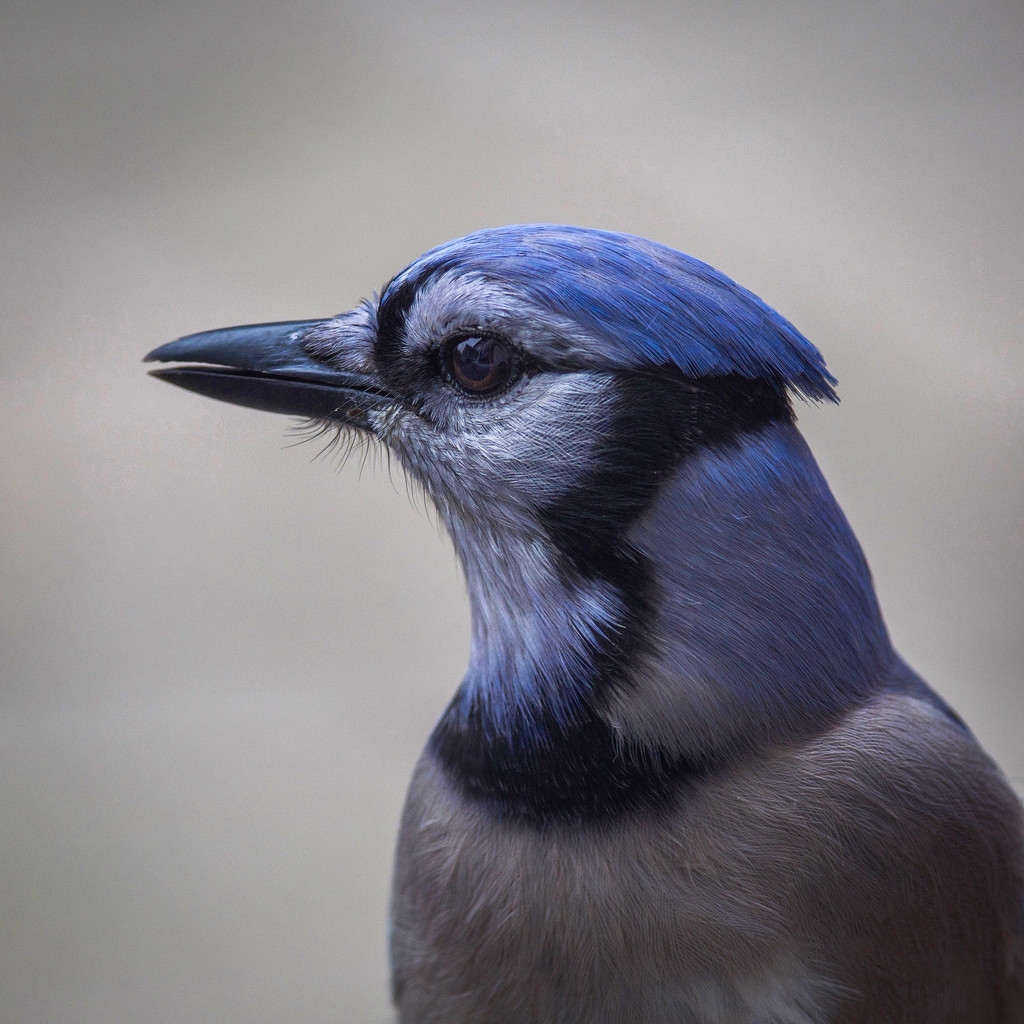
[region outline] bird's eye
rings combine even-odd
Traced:
[[[499,337],[488,335],[471,335],[450,341],[444,351],[445,365],[453,381],[468,393],[475,395],[492,394],[508,384],[517,375],[518,369],[516,356],[511,346]]]

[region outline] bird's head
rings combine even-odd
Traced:
[[[762,301],[704,263],[635,236],[563,226],[527,225],[481,231],[431,250],[390,281],[379,299],[329,319],[232,328],[192,335],[155,350],[149,360],[191,364],[153,371],[158,377],[213,397],[368,433],[388,447],[435,501],[464,563],[473,611],[473,655],[461,696],[464,709],[502,720],[540,708],[560,725],[598,691],[620,692],[622,679],[645,658],[708,684],[687,714],[696,736],[747,729],[745,715],[764,715],[763,681],[813,694],[799,699],[815,707],[821,674],[862,675],[856,652],[846,665],[818,636],[834,635],[842,615],[876,616],[866,568],[834,502],[792,428],[791,394],[834,401],[833,380],[815,347]],[[651,736],[662,716],[653,703],[633,731]]]
[[[635,236],[562,226],[528,225],[481,231],[431,250],[390,281],[380,298],[331,319],[231,328],[192,335],[155,350],[147,359],[202,364],[155,370],[153,375],[204,394],[261,409],[298,415],[369,433],[387,445],[434,499],[467,562],[479,545],[504,549],[506,539],[553,548],[576,563],[615,539],[647,504],[660,482],[688,451],[722,443],[772,420],[790,419],[789,389],[814,399],[834,399],[833,382],[818,352],[785,320],[743,288],[696,259]]]

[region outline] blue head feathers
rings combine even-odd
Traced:
[[[382,297],[382,307],[401,290],[451,269],[509,283],[540,308],[564,315],[604,343],[602,354],[618,367],[672,363],[692,377],[730,374],[779,381],[808,399],[836,401],[835,382],[818,350],[788,322],[760,299],[705,263],[658,243],[632,235],[570,226],[535,224],[483,230],[446,243],[426,253],[389,283]]]

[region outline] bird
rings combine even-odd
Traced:
[[[481,230],[430,249],[353,310],[328,318],[235,327],[189,335],[150,352],[157,378],[229,403],[293,416],[383,445],[432,500],[461,560],[472,613],[468,669],[428,740],[408,790],[397,843],[389,927],[393,999],[400,1024],[1000,1024],[1024,1021],[1024,825],[1017,795],[956,712],[901,659],[890,640],[861,548],[796,425],[795,401],[837,402],[836,383],[817,348],[766,303],[712,267],[675,249],[634,235],[565,225],[527,224]]]

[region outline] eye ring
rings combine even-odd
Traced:
[[[485,397],[493,395],[505,389],[520,376],[519,360],[513,347],[503,336],[483,331],[461,333],[446,340],[442,348],[442,361],[446,375],[462,392],[475,397]]]

